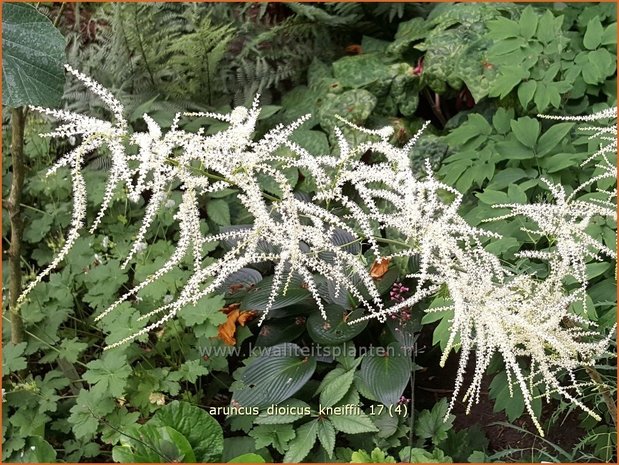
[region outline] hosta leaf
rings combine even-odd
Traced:
[[[273,276],[268,276],[261,281],[252,289],[248,293],[241,301],[241,309],[246,310],[254,310],[261,311],[265,310],[271,293]],[[292,278],[286,293],[282,295],[281,292],[277,295],[271,307],[272,310],[288,307],[297,304],[307,301],[311,299],[309,291],[301,287],[302,281],[296,276]]]
[[[316,367],[316,361],[314,357],[304,356],[300,347],[291,343],[284,343],[266,349],[257,357],[250,362],[242,376],[242,387],[233,391],[233,399],[242,406],[259,407],[280,403],[294,394],[302,387],[312,375]]]
[[[63,66],[65,59],[65,39],[45,15],[41,14],[31,5],[24,3],[3,3],[2,8],[2,89],[3,105],[11,108],[28,105],[36,105],[52,107],[59,105],[65,80]]]
[[[256,347],[264,347],[273,346],[285,342],[290,342],[294,340],[298,337],[305,331],[306,321],[305,317],[301,316],[296,317],[267,320],[260,329],[256,343]]]
[[[200,462],[218,462],[223,450],[223,432],[221,427],[217,421],[204,410],[200,408],[183,401],[174,401],[159,409],[147,424],[157,426],[168,426],[177,431],[185,437],[194,451],[196,460]]]
[[[331,305],[324,308],[328,319],[324,320],[319,312],[315,312],[310,315],[307,321],[307,327],[310,337],[317,343],[327,345],[337,345],[342,343],[348,341],[363,331],[367,325],[367,320],[362,322],[350,325],[348,322],[353,320],[363,315],[363,309],[357,309],[349,313],[344,309],[335,305]]]
[[[388,406],[397,404],[406,388],[412,372],[412,363],[410,355],[401,351],[399,344],[392,343],[385,349],[385,355],[381,354],[369,354],[365,356],[361,365],[361,369],[360,374],[365,383],[375,396],[384,404]]]

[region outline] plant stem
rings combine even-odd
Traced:
[[[25,170],[23,148],[24,142],[25,115],[22,108],[13,108],[11,112],[11,125],[12,137],[11,144],[12,176],[10,193],[7,205],[10,219],[11,231],[11,239],[8,253],[9,257],[9,308],[11,324],[11,342],[16,345],[24,340],[24,330],[22,318],[16,301],[21,293],[22,274],[20,265],[21,253],[21,240],[23,229],[23,219],[21,215],[21,202]]]
[[[615,401],[608,388],[603,381],[599,372],[593,367],[587,366],[585,369],[587,373],[592,380],[598,388],[602,396],[603,400],[607,407],[610,415],[615,426],[617,425],[617,406]]]

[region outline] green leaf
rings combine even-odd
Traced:
[[[324,379],[319,388],[320,394],[320,404],[325,407],[330,407],[334,405],[338,402],[345,396],[353,382],[356,366],[353,368],[343,372],[334,370],[329,373],[338,373],[334,376],[329,376]]]
[[[121,397],[124,391],[128,378],[132,371],[126,362],[126,360],[117,353],[113,352],[108,352],[100,359],[95,360],[87,364],[88,370],[84,373],[83,377],[89,384],[94,385],[92,392],[108,393],[114,397]]]
[[[241,301],[241,309],[248,310],[262,311],[266,308],[271,293],[273,277],[269,276],[260,281]],[[302,287],[302,281],[293,277],[285,295],[279,293],[272,304],[271,310],[275,310],[287,307],[307,301],[311,298],[308,290]]]
[[[221,427],[217,421],[203,409],[182,401],[174,401],[159,409],[147,424],[155,426],[168,426],[179,432],[187,439],[193,450],[197,461],[202,462],[216,462],[220,459],[223,449],[223,432]]]
[[[381,402],[387,406],[396,405],[406,388],[412,372],[412,362],[409,354],[403,353],[398,344],[392,343],[385,349],[385,355],[381,354],[369,354],[364,357],[361,367],[360,374],[362,379],[371,391]]]
[[[342,308],[336,305],[329,305],[324,308],[328,319],[324,320],[319,312],[315,312],[310,315],[307,321],[307,329],[310,336],[314,342],[325,345],[337,345],[350,340],[362,332],[367,325],[367,321],[351,324],[347,323],[363,315],[363,310],[359,309],[349,312]]]
[[[106,395],[96,392],[84,389],[79,392],[76,405],[71,408],[71,414],[67,420],[72,424],[72,429],[77,439],[84,438],[91,438],[96,432],[98,428],[100,419],[113,411],[116,405],[114,399]]]
[[[265,459],[261,456],[257,454],[253,453],[246,453],[229,460],[229,461],[225,463],[265,463]]]
[[[2,371],[4,376],[17,371],[25,369],[27,366],[26,360],[23,354],[28,343],[24,342],[16,344],[10,342],[3,345],[2,356]]]
[[[530,5],[524,9],[522,13],[518,23],[520,34],[526,39],[530,39],[534,36],[537,29],[539,17],[538,16]]]
[[[155,426],[150,424],[146,424],[134,429],[134,434],[129,437],[123,435],[122,446],[115,446],[112,451],[113,459],[120,462],[154,463],[170,462],[177,463],[181,462],[190,463],[196,462],[196,458],[191,446],[186,437],[171,427],[167,426]]]
[[[230,213],[228,203],[226,200],[220,199],[212,199],[207,202],[207,217],[217,224],[223,226],[230,226]]]
[[[494,190],[486,188],[482,193],[475,193],[476,197],[484,203],[488,205],[501,204],[509,203],[508,195],[504,192]]]
[[[202,298],[194,305],[184,307],[179,313],[179,315],[187,326],[194,326],[202,324],[214,316],[218,314],[221,309],[225,307],[225,301],[223,296],[219,295],[209,295]]]
[[[595,50],[601,44],[603,35],[604,33],[604,29],[598,17],[594,17],[589,21],[583,40],[583,44],[586,49],[591,50]]]
[[[289,441],[295,438],[296,434],[292,424],[271,424],[269,425],[259,425],[253,428],[248,434],[255,439],[255,447],[258,449],[272,445],[279,453],[283,454],[288,448]]]
[[[537,154],[540,156],[544,156],[556,147],[566,135],[567,135],[574,125],[574,123],[560,123],[554,125],[541,135],[537,144]]]
[[[24,3],[2,3],[2,89],[3,105],[11,108],[29,105],[36,105],[54,107],[59,105],[63,90],[65,80],[63,66],[65,59],[65,39],[47,17],[39,12],[31,5]]]
[[[27,438],[23,451],[15,452],[8,460],[8,462],[25,463],[56,463],[56,451],[50,444],[41,437],[35,436]]]
[[[283,463],[299,463],[307,456],[314,445],[317,437],[318,425],[318,420],[313,420],[299,427],[296,432],[296,436],[289,444],[289,448],[283,459]]]
[[[532,100],[536,90],[537,86],[537,82],[533,80],[528,81],[524,82],[519,86],[517,91],[519,100],[523,108],[526,109],[528,105]]]
[[[344,57],[334,62],[333,67],[334,76],[345,88],[362,88],[374,82],[390,78],[389,68],[380,61],[376,55],[372,54],[362,54],[358,55]]]
[[[415,433],[422,438],[430,438],[433,444],[437,445],[442,441],[447,438],[447,431],[451,429],[453,425],[454,415],[450,415],[446,417],[448,409],[448,404],[447,399],[443,398],[433,406],[432,410],[423,410],[418,417],[415,428]]]
[[[511,128],[517,140],[527,147],[534,148],[540,133],[540,125],[537,120],[529,117],[523,117],[511,122]]]
[[[314,357],[307,356],[298,345],[290,343],[284,343],[263,349],[260,355],[251,361],[245,370],[241,379],[242,387],[233,390],[233,399],[242,406],[261,407],[279,403],[290,397],[305,385],[316,369],[316,361]]]
[[[355,415],[336,415],[338,414],[328,415],[336,430],[349,434],[355,434],[371,432],[377,432],[378,430],[371,420],[369,416],[362,412]]]
[[[318,424],[317,435],[320,442],[330,458],[333,458],[333,454],[335,446],[336,434],[335,428],[332,423],[329,419],[324,418],[318,420]]]

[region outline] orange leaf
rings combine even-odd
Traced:
[[[382,277],[387,273],[390,263],[390,259],[383,259],[379,262],[377,259],[372,265],[370,271],[370,276],[375,279],[378,279]]]
[[[255,317],[257,313],[254,311],[242,311],[239,316],[237,323],[242,326],[245,326],[246,321],[249,321]]]
[[[218,338],[228,345],[235,345],[236,343],[235,335],[236,331],[236,324],[235,324],[239,317],[240,313],[239,309],[229,310],[226,322],[218,326]],[[224,312],[227,309],[223,309]]]
[[[218,326],[218,338],[228,345],[236,345],[236,340],[235,336],[237,328],[237,324],[241,326],[245,326],[246,322],[249,321],[255,317],[257,313],[254,311],[239,311],[240,304],[235,303],[221,309],[221,311],[227,314],[227,319],[225,323]]]

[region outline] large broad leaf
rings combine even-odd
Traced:
[[[283,343],[266,349],[256,358],[249,363],[241,379],[243,386],[233,393],[233,400],[242,406],[253,407],[262,407],[280,403],[294,394],[310,379],[316,368],[316,359],[307,355],[297,344]]]
[[[261,328],[256,343],[256,347],[265,347],[274,346],[283,342],[291,342],[301,335],[305,330],[306,319],[302,316],[298,316],[294,317],[268,320]]]
[[[216,462],[220,459],[223,449],[223,432],[221,427],[217,421],[201,408],[192,405],[186,402],[174,401],[158,410],[148,423],[157,426],[168,426],[174,429],[186,437],[192,448],[195,454],[196,459],[200,462]]]
[[[298,275],[294,275],[291,279],[286,293],[282,295],[283,287],[282,285],[272,304],[271,310],[288,307],[311,299],[311,295],[308,290],[303,288],[303,281]],[[246,295],[241,301],[241,309],[246,310],[262,311],[266,309],[271,294],[273,277],[269,276],[260,281],[256,286],[248,291]]]
[[[8,462],[27,463],[56,463],[56,452],[50,444],[42,438],[38,436],[32,436],[27,439],[22,450],[14,452],[12,456],[8,460]]]
[[[62,95],[65,78],[63,68],[65,57],[65,40],[47,17],[37,11],[33,6],[23,3],[3,3],[2,32],[2,88],[3,106],[16,107],[28,105],[57,106]]]
[[[189,442],[186,437],[174,429],[168,426],[157,426],[146,424],[136,429],[134,435],[127,439],[123,437],[122,445],[114,447],[112,452],[113,458],[116,462],[133,463],[152,463],[173,462],[196,463],[196,457]]]
[[[337,345],[350,340],[364,330],[367,325],[367,320],[356,324],[347,323],[356,319],[363,315],[363,309],[357,309],[350,313],[341,307],[334,305],[325,306],[325,311],[327,318],[325,321],[319,311],[311,314],[307,321],[307,327],[310,337],[317,343],[327,345]]]
[[[386,349],[384,354],[380,353],[366,355],[362,363],[360,373],[361,377],[367,386],[378,399],[384,404],[388,406],[397,404],[407,385],[412,372],[412,362],[409,354],[401,351],[398,343],[392,343]]]

